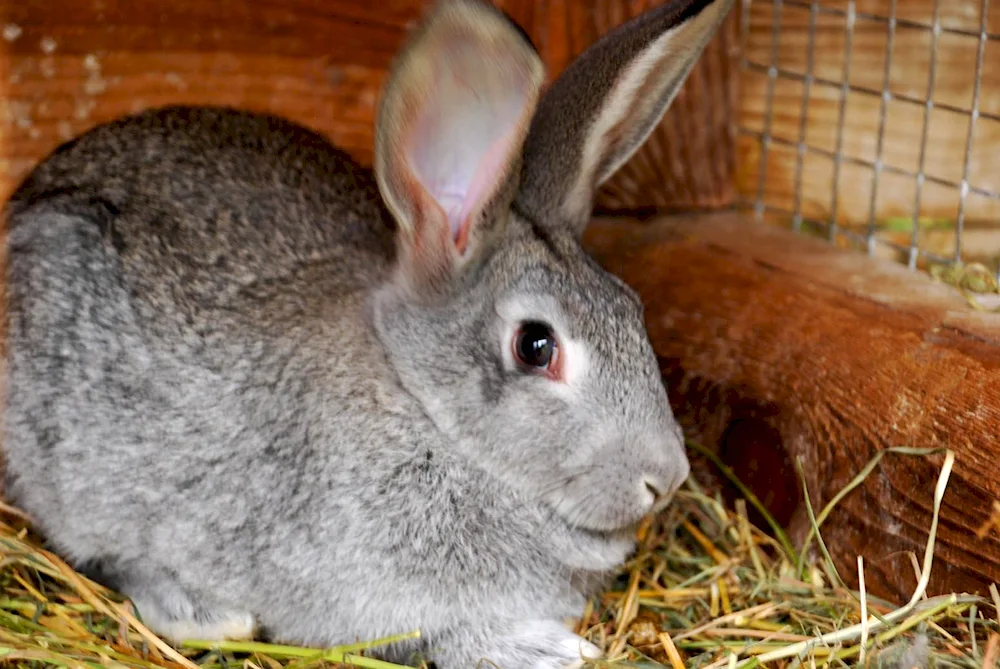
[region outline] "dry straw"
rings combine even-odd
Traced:
[[[849,485],[816,515],[806,499],[813,530],[798,550],[748,489],[732,509],[690,479],[669,509],[640,528],[640,549],[609,590],[593,600],[581,616],[577,631],[604,648],[608,658],[595,666],[650,668],[754,669],[757,665],[787,669],[817,669],[859,665],[875,667],[969,667],[992,669],[1000,656],[1000,594],[992,587],[990,600],[970,595],[926,596],[940,507],[954,460],[951,451],[898,448],[881,451]],[[5,592],[0,600],[0,660],[6,666],[50,666],[78,669],[306,669],[339,666],[397,669],[394,665],[365,656],[371,648],[418,636],[415,630],[396,637],[324,650],[256,643],[189,643],[172,648],[147,630],[126,600],[75,572],[59,557],[41,548],[20,511],[0,505],[0,574]],[[916,586],[911,600],[899,608],[865,593],[863,559],[857,559],[859,590],[848,590],[830,559],[820,529],[832,510],[873,472],[882,457],[942,457],[928,542],[921,563],[914,556]],[[770,534],[749,523],[747,503],[768,519]],[[710,452],[691,444],[736,484],[741,485]]]

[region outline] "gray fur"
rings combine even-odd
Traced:
[[[273,640],[324,646],[421,629],[422,640],[386,650],[387,659],[410,662],[418,652],[445,669],[472,667],[483,657],[506,669],[570,667],[587,648],[561,622],[580,613],[590,590],[633,549],[632,530],[652,502],[646,485],[668,496],[689,473],[679,429],[670,412],[636,295],[582,252],[575,231],[509,208],[513,188],[498,190],[509,206],[490,205],[475,260],[454,271],[444,289],[417,296],[407,286],[397,259],[409,242],[383,203],[374,177],[320,137],[283,119],[228,109],[169,106],[100,126],[57,150],[30,175],[9,203],[7,403],[4,440],[9,496],[37,520],[41,531],[70,562],[133,598],[146,622],[163,635],[247,636],[252,625]],[[581,343],[590,367],[570,390],[510,366],[503,334],[511,308],[555,324],[557,334]]]

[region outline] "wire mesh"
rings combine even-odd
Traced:
[[[872,255],[889,255],[914,268],[929,263],[946,263],[987,257],[1000,278],[1000,131],[1000,108],[980,109],[984,94],[1000,101],[1000,76],[984,83],[984,74],[1000,68],[999,57],[987,71],[987,49],[1000,49],[1000,7],[990,7],[991,0],[924,0],[926,20],[900,15],[901,10],[912,12],[912,0],[841,0],[837,2],[782,0],[743,0],[741,10],[742,74],[763,79],[757,89],[763,107],[757,127],[742,117],[737,127],[741,138],[753,145],[748,155],[757,167],[742,186],[743,202],[760,217],[778,218],[797,231],[806,228],[834,242],[862,248]],[[965,124],[963,151],[951,150],[955,165],[946,170],[932,154],[936,142],[946,141],[934,131],[935,118],[942,113]],[[890,108],[905,105],[914,121],[908,143],[917,142],[915,166],[888,156],[891,141],[899,142],[897,121],[890,122]],[[895,195],[898,188],[886,184],[887,177],[912,181],[912,197],[903,216],[894,215],[897,235],[884,234],[886,210],[881,204],[886,194]],[[963,102],[944,98],[937,89],[970,60],[975,61],[970,94]],[[808,163],[813,156],[830,162],[825,205],[813,189],[806,195],[806,181],[817,181]],[[852,72],[852,67],[869,64],[853,52],[861,29],[868,60],[876,37],[883,59],[879,72]],[[929,209],[937,222],[944,216],[952,238],[948,243],[926,244],[924,230]],[[971,249],[965,234],[972,216],[978,226],[995,226],[996,249],[988,249],[978,240]],[[816,98],[836,97],[833,132],[813,114]],[[914,60],[929,60],[923,81],[899,85],[901,70],[913,71]],[[845,183],[845,167],[864,173],[865,206],[853,206],[858,192],[844,192],[862,182],[855,178]],[[954,192],[955,207],[927,204],[927,188]],[[792,68],[781,63],[790,43],[798,49],[804,35],[804,62]],[[769,197],[769,185],[780,179],[790,182],[791,197]],[[851,99],[861,99],[867,118],[846,123]],[[787,39],[782,33],[789,12],[797,13],[796,40]],[[802,87],[799,97],[784,95],[776,108],[777,88]],[[965,22],[942,21],[942,7],[951,17],[961,4]],[[930,53],[917,54],[914,45],[926,38]],[[832,137],[832,147],[815,140],[821,131]],[[836,45],[843,48],[831,48],[831,21],[836,21]],[[899,32],[907,30],[906,50],[901,50]],[[776,150],[784,151],[784,166],[773,158]],[[990,123],[989,133],[976,130],[984,121]],[[851,212],[844,211],[845,197],[852,198]],[[789,132],[776,132],[776,117]],[[911,228],[899,234],[900,218]],[[969,205],[972,196],[978,197],[976,211]],[[747,49],[749,40],[755,40],[755,48]],[[877,75],[882,85],[871,85]]]

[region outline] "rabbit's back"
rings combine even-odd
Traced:
[[[376,350],[364,320],[367,288],[378,284],[392,257],[392,233],[371,175],[317,135],[279,118],[223,109],[173,107],[145,113],[99,127],[57,150],[28,177],[8,204],[7,405],[4,440],[8,492],[16,502],[36,512],[51,540],[87,559],[111,536],[118,536],[122,555],[145,544],[150,519],[183,507],[193,527],[214,527],[225,514],[219,499],[240,500],[228,514],[246,515],[251,496],[237,484],[227,492],[225,480],[204,484],[205,468],[234,466],[261,486],[296,488],[301,467],[273,468],[285,456],[303,458],[302,438],[321,438],[310,425],[325,408],[313,400],[318,388],[363,412],[368,399],[352,375],[378,363],[336,355],[342,349]],[[338,384],[355,388],[351,400]]]
[[[150,303],[158,315],[194,321],[190,308],[203,313],[214,306],[230,314],[229,301],[279,284],[285,293],[310,292],[315,282],[296,279],[311,266],[327,265],[326,279],[338,285],[325,287],[328,300],[376,282],[392,256],[392,223],[381,202],[373,176],[319,135],[279,117],[224,108],[175,106],[148,111],[100,126],[58,149],[30,175],[11,199],[11,230],[33,218],[18,215],[29,210],[82,215],[92,220],[119,255],[134,298]],[[268,313],[244,314],[257,325],[268,320]]]

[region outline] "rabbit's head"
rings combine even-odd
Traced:
[[[671,0],[611,32],[588,49],[540,96],[544,66],[525,36],[491,5],[473,0],[453,0],[438,5],[395,63],[381,100],[377,122],[375,168],[381,194],[399,226],[395,273],[375,301],[376,328],[402,384],[417,398],[449,444],[528,497],[547,504],[570,525],[597,532],[615,532],[632,526],[680,485],[689,472],[680,429],[671,412],[657,362],[645,330],[642,303],[630,288],[592,261],[579,245],[599,187],[639,147],[657,123],[734,0]]]

